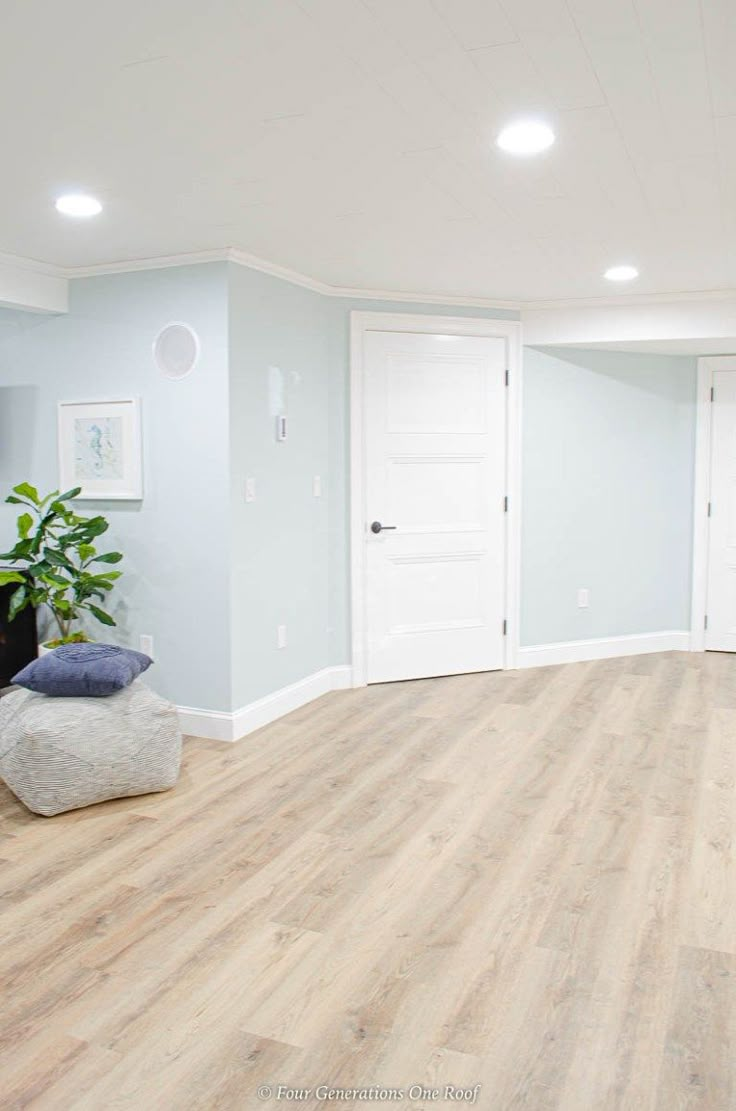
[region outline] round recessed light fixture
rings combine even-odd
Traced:
[[[549,125],[540,120],[534,119],[521,119],[508,124],[499,134],[496,141],[497,145],[504,151],[519,155],[529,155],[539,153],[550,147],[555,142],[555,134]]]
[[[611,267],[605,271],[604,276],[607,280],[618,282],[629,281],[639,277],[639,271],[635,266],[628,264],[624,264]]]
[[[71,217],[84,218],[96,216],[102,211],[102,204],[94,197],[82,194],[67,194],[58,198],[55,203],[56,210],[60,213]]]

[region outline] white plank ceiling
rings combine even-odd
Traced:
[[[335,285],[515,300],[593,297],[617,292],[600,275],[612,263],[634,261],[642,275],[625,294],[736,288],[736,0],[208,0],[64,0],[1,0],[0,22],[0,251],[66,266],[81,266],[233,246]],[[537,159],[515,159],[495,149],[494,137],[508,119],[525,113],[547,117],[558,134],[555,146]],[[64,220],[53,211],[54,196],[73,189],[91,192],[105,202],[104,216],[85,223]]]

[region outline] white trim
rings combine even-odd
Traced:
[[[518,668],[527,668],[660,652],[675,651],[688,651],[690,647],[690,634],[686,631],[667,631],[654,633],[639,634],[520,647],[518,651]]]
[[[489,298],[432,293],[415,293],[399,291],[364,289],[352,287],[327,286],[325,290],[328,296],[361,300],[381,300],[412,304],[434,304],[452,307],[467,307],[508,310],[519,312],[522,308],[522,303],[518,301]]]
[[[236,741],[331,691],[346,689],[352,687],[352,672],[350,666],[338,666],[324,669],[243,707],[233,713],[205,710],[189,707],[177,707],[182,730],[185,735],[229,742]]]
[[[219,261],[228,261],[269,274],[328,296],[374,300],[388,300],[403,303],[419,303],[506,309],[516,311],[524,310],[647,305],[736,300],[736,289],[722,289],[610,295],[577,298],[513,300],[432,292],[416,292],[359,288],[333,285],[235,247],[221,247],[192,252],[113,261],[85,266],[68,267],[0,252],[0,263],[55,278],[71,279],[200,264]]]
[[[697,369],[695,461],[694,472],[691,613],[691,645],[694,651],[703,651],[705,646],[704,624],[706,609],[708,549],[708,530],[707,507],[710,483],[711,407],[710,398],[713,368],[711,359],[699,358]]]
[[[6,266],[30,271],[34,273],[57,278],[65,278],[69,275],[66,269],[38,260],[15,255],[4,252],[0,252],[0,266]]]
[[[209,250],[172,255],[133,259],[78,267],[59,268],[64,277],[72,279],[111,275],[125,273],[204,264],[229,260],[229,252],[226,248]]]
[[[220,711],[211,711],[185,706],[178,706],[177,710],[182,733],[186,736],[229,742],[234,741],[233,724],[234,714]]]
[[[350,341],[350,524],[351,578],[351,633],[353,682],[355,686],[364,686],[367,680],[366,661],[364,505],[365,461],[363,406],[363,341],[366,331],[377,330],[432,334],[438,332],[457,335],[502,338],[506,341],[509,382],[507,393],[507,468],[506,483],[509,499],[509,510],[506,516],[505,593],[507,632],[504,648],[504,668],[515,668],[519,638],[519,599],[521,410],[521,323],[516,321],[494,319],[352,311]]]
[[[577,298],[521,301],[522,308],[543,309],[625,306],[664,304],[675,304],[685,302],[699,302],[736,300],[736,289],[717,289],[711,290],[677,291],[672,292],[608,295],[585,298]]]
[[[393,291],[334,286],[290,268],[236,248],[218,248],[174,255],[125,260],[79,267],[61,267],[36,261],[0,255],[0,263],[5,259],[34,272],[66,280],[204,264],[215,262],[229,262],[270,275],[326,296],[345,298],[443,305],[450,307],[462,306],[520,311],[521,303],[516,301],[435,293]]]
[[[509,309],[518,312],[521,307],[519,301],[500,301],[484,297],[459,297],[454,294],[428,293],[406,293],[393,290],[355,289],[345,286],[335,286],[280,264],[236,248],[225,247],[215,250],[176,254],[150,259],[131,259],[125,262],[108,262],[90,267],[74,267],[59,271],[65,278],[93,278],[115,273],[129,273],[139,270],[162,270],[171,267],[193,267],[205,262],[231,262],[240,267],[258,271],[327,297],[343,297],[368,300],[436,304],[485,309]]]
[[[732,356],[698,358],[695,463],[693,511],[693,559],[691,613],[691,647],[693,651],[705,651],[705,618],[707,606],[709,534],[708,502],[710,497],[711,475],[711,437],[712,417],[711,390],[713,386],[713,372],[719,370],[736,371],[736,357]]]
[[[32,261],[5,254],[0,254],[0,306],[32,312],[52,314],[61,314],[68,312],[69,294],[69,283],[66,278],[55,273],[53,269]]]

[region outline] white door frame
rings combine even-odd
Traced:
[[[508,377],[506,421],[506,487],[508,499],[505,538],[505,594],[506,634],[504,646],[504,669],[516,668],[519,643],[519,591],[521,496],[521,322],[495,319],[374,312],[351,311],[350,433],[351,437],[350,462],[351,629],[353,686],[365,686],[367,681],[365,554],[366,507],[365,502],[365,440],[363,392],[365,370],[363,358],[365,332],[386,331],[498,338],[505,340]]]
[[[690,651],[705,651],[705,621],[707,598],[709,547],[708,505],[710,499],[712,430],[712,392],[714,371],[725,370],[736,372],[736,356],[699,357],[697,374],[696,431],[693,520],[693,559]]]

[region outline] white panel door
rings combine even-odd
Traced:
[[[506,416],[505,388],[506,346],[504,339],[375,331],[365,335],[365,498],[367,681],[376,682],[497,669],[503,666]]]
[[[712,407],[711,472],[710,492],[711,514],[709,524],[709,555],[707,601],[708,624],[705,633],[705,650],[736,651],[736,371],[716,370],[713,375],[714,399]]]

